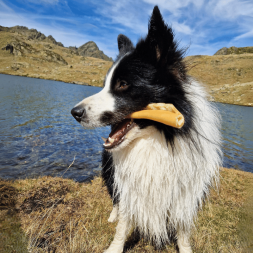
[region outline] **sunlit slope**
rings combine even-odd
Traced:
[[[233,104],[253,106],[253,54],[237,54],[233,55],[196,56],[190,56],[185,58],[189,69],[189,74],[196,78],[198,80],[205,84],[213,100],[220,102]]]
[[[61,46],[61,43],[56,44],[46,39],[42,41],[35,39],[28,39],[29,36],[19,31],[8,31],[0,30],[0,56],[0,73],[7,74],[24,76],[47,79],[57,80],[72,83],[85,84],[99,86],[103,85],[104,76],[112,64],[112,62],[97,58],[78,55],[77,50]],[[10,52],[10,49],[6,50],[7,45],[13,46],[13,53]]]

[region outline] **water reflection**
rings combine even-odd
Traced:
[[[0,178],[13,179],[17,178],[36,177],[44,175],[61,176],[74,179],[78,181],[83,181],[96,174],[102,169],[100,163],[102,148],[102,143],[101,136],[108,136],[109,128],[102,128],[91,130],[88,129],[84,130],[71,116],[70,111],[75,104],[85,97],[89,96],[99,91],[101,88],[75,85],[52,81],[4,75],[0,75],[0,102],[1,106],[0,117]],[[252,132],[253,122],[253,108],[221,104],[217,104],[222,114],[223,119],[224,155],[224,166],[240,169],[253,172],[252,164],[253,136]],[[74,159],[73,165],[68,169],[68,168]]]

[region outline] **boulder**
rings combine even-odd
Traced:
[[[13,50],[14,50],[13,46],[10,44],[8,44],[2,48],[2,50],[6,50],[6,51],[10,50],[10,53],[13,54]]]

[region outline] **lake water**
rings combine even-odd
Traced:
[[[84,98],[98,92],[101,88],[69,84],[61,82],[5,75],[0,75],[0,178],[9,179],[37,177],[45,175],[60,176],[74,179],[80,182],[84,181],[99,173],[101,169],[102,136],[107,137],[110,131],[108,127],[90,130],[84,129],[75,121],[70,112],[74,105]],[[223,132],[224,143],[223,147],[224,153],[224,167],[231,167],[247,171],[253,172],[253,108],[216,103],[223,117]]]

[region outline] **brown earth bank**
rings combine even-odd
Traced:
[[[105,55],[98,48],[94,42],[89,42],[79,47],[63,47],[62,43],[58,42],[51,36],[47,37],[36,30],[18,26],[10,28],[0,26],[0,48],[4,49],[0,51],[0,73],[61,81],[69,83],[97,86],[102,87],[105,75],[112,64],[112,59]],[[198,55],[185,57],[185,61],[189,70],[189,74],[205,85],[210,94],[209,100],[225,103],[250,106],[253,106],[253,47],[237,48],[233,47],[229,48],[222,48],[213,56]]]
[[[114,236],[116,223],[108,223],[107,220],[112,209],[112,203],[101,178],[97,177],[88,183],[78,183],[68,179],[48,177],[10,181],[0,180],[0,241],[0,252],[64,252],[68,253],[101,252],[108,247]],[[191,243],[194,252],[225,252],[252,252],[253,248],[253,174],[232,169],[221,168],[220,186],[218,190],[213,188],[210,195],[199,212],[195,227],[192,232]],[[127,241],[124,252],[177,252],[174,240],[170,245],[166,245],[160,250],[155,249],[153,245],[140,237],[137,231],[132,231]]]

